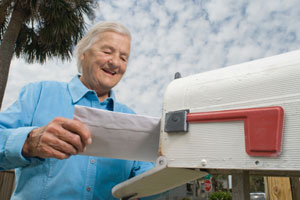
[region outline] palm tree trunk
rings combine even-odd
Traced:
[[[16,5],[11,17],[10,21],[3,38],[2,42],[0,46],[0,109],[2,108],[1,107],[5,90],[8,78],[10,65],[14,52],[15,44],[19,34],[21,27],[25,20],[25,16],[22,12],[18,5]]]
[[[19,34],[21,27],[25,20],[25,17],[21,10],[16,6],[13,12],[8,26],[3,38],[2,42],[0,46],[0,110],[2,103],[4,94],[8,78],[9,70],[14,51],[15,44]],[[14,186],[14,171],[4,171],[0,173],[0,199],[9,200]]]

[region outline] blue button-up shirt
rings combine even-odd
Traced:
[[[51,199],[55,200],[60,199],[97,199],[106,200],[113,199],[111,192],[113,186],[153,167],[152,163],[97,157],[76,155],[64,160],[53,159],[29,158],[21,156],[22,148],[29,133],[32,129],[46,125],[54,118],[59,116],[72,119],[75,105],[80,105],[119,112],[130,113],[134,113],[131,109],[124,105],[117,102],[112,91],[109,97],[103,102],[99,102],[96,92],[86,89],[77,76],[68,83],[50,81],[46,81],[37,83],[32,83],[23,88],[17,101],[5,111],[0,113],[0,170],[15,169],[16,179],[16,187],[12,199],[27,199],[34,200]]]

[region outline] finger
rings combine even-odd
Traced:
[[[48,134],[49,135],[44,135],[41,142],[41,145],[47,146],[51,148],[57,150],[55,151],[60,151],[61,153],[69,155],[74,155],[78,153],[78,150],[72,145],[58,138],[54,135]]]
[[[82,152],[85,146],[80,137],[78,134],[73,133],[66,129],[62,127],[63,122],[64,124],[65,118],[55,118],[52,122],[47,125],[45,129],[46,134],[54,135],[56,137],[72,145],[76,148],[78,152],[80,151]]]
[[[57,129],[56,136],[60,139],[68,143],[73,146],[73,147],[77,149],[78,152],[83,152],[85,144],[84,144],[79,135],[69,131],[67,129],[63,129],[65,128],[59,126]]]
[[[72,155],[64,153],[53,148],[49,146],[45,146],[43,149],[43,155],[39,157],[44,158],[55,158],[60,159],[60,160],[69,158]]]
[[[53,143],[49,143],[49,147],[50,146],[55,149],[65,154],[71,155],[75,155],[79,152],[78,151],[75,147],[68,143],[63,141],[64,140],[61,140],[57,139],[57,141]]]
[[[67,154],[57,150],[47,144],[47,143],[41,141],[45,139],[41,139],[40,144],[34,149],[36,158],[37,157],[44,158],[50,158],[65,159],[70,157],[70,154]],[[47,137],[46,136],[46,141],[47,141]]]
[[[91,144],[92,142],[91,134],[87,127],[80,121],[78,120],[66,119],[66,117],[62,124],[63,128],[64,128],[74,133],[78,134],[81,138],[85,145]]]

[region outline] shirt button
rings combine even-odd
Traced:
[[[90,160],[91,164],[94,164],[96,162],[94,161],[96,160],[92,159]]]
[[[90,192],[91,191],[91,187],[87,187],[87,191]]]

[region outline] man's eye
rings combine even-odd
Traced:
[[[121,60],[125,62],[127,62],[127,58],[125,57],[121,57]]]
[[[102,52],[106,54],[111,54],[112,52],[109,48],[105,48],[100,50],[102,51]]]

